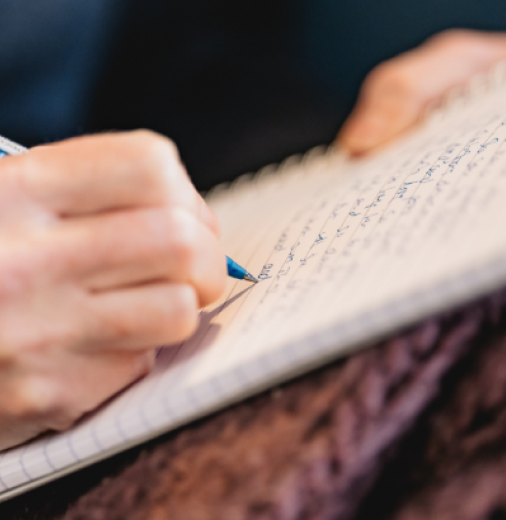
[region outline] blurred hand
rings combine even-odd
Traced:
[[[171,141],[146,131],[73,139],[59,144],[32,149],[28,154],[0,159],[0,449],[15,445],[44,431],[65,429],[83,414],[150,370],[154,360],[156,345],[181,341],[194,331],[197,321],[197,309],[215,300],[223,292],[226,276],[225,258],[218,244],[218,222],[192,186]]]
[[[338,136],[338,142],[354,155],[361,155],[390,140],[416,124],[422,117],[426,108],[441,101],[451,89],[466,85],[474,75],[487,72],[499,61],[506,59],[506,34],[498,33],[483,33],[465,30],[451,30],[436,35],[419,47],[383,63],[376,67],[366,78],[361,89],[356,106]]]

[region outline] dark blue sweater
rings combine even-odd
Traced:
[[[111,38],[115,31],[120,3],[126,0],[0,0],[0,133],[29,143],[51,140],[77,133],[82,129],[78,127],[88,107],[90,91],[100,72]]]

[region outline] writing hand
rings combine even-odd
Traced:
[[[355,155],[361,155],[388,141],[412,127],[422,118],[426,108],[441,101],[450,90],[466,85],[476,74],[488,72],[497,62],[506,59],[506,34],[498,33],[488,33],[465,30],[450,30],[430,38],[423,45],[379,65],[366,77],[360,92],[357,104],[342,129],[338,137],[338,142]]]
[[[218,222],[192,186],[171,141],[146,131],[86,137],[32,149],[29,153],[0,159],[0,449],[15,445],[44,431],[65,429],[81,416],[130,383],[148,372],[154,361],[155,346],[181,341],[194,331],[197,321],[197,309],[210,303],[222,293],[226,278],[225,258],[218,244]]]

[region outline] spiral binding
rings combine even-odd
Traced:
[[[266,166],[255,173],[251,172],[242,175],[230,182],[221,183],[210,189],[207,193],[203,193],[207,201],[213,201],[223,195],[253,184],[257,184],[266,179],[291,171],[296,167],[303,166],[302,171],[309,171],[308,167],[315,159],[327,156],[329,157],[339,155],[344,159],[347,153],[335,145],[319,145],[302,154],[296,154],[288,157],[280,163],[273,163]],[[445,113],[453,109],[466,104],[475,99],[504,88],[506,84],[506,59],[495,64],[489,72],[478,74],[472,77],[466,85],[452,88],[439,102],[435,102],[427,106],[421,119],[422,124],[428,120],[444,117]]]
[[[246,187],[256,186],[274,177],[281,176],[286,173],[292,175],[295,168],[301,167],[301,174],[307,173],[309,165],[313,163],[316,159],[324,157],[332,157],[343,152],[339,150],[333,145],[319,145],[312,148],[303,154],[296,154],[289,156],[280,163],[272,163],[265,166],[256,172],[251,172],[241,175],[232,181],[218,184],[205,193],[203,195],[208,202],[214,201],[222,196]]]

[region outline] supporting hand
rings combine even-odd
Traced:
[[[440,102],[452,89],[465,86],[475,75],[488,72],[496,63],[506,59],[506,34],[498,33],[483,33],[465,30],[451,30],[436,35],[419,47],[383,63],[376,67],[366,78],[361,89],[356,106],[345,123],[338,137],[338,142],[354,155],[361,155],[389,141],[415,125],[423,116],[427,108]]]

